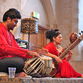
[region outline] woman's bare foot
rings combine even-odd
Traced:
[[[25,74],[27,73],[21,72],[17,74],[16,73],[16,77],[27,77],[29,75]]]
[[[83,78],[83,74],[82,73],[81,78]]]

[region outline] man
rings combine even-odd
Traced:
[[[8,67],[16,67],[16,73],[19,73],[23,71],[24,63],[24,61],[28,58],[32,58],[34,56],[40,56],[35,52],[33,52],[26,49],[20,48],[17,43],[12,33],[11,34],[11,29],[12,31],[17,24],[18,23],[18,19],[21,19],[21,16],[19,11],[13,8],[10,9],[4,13],[3,17],[3,21],[4,22],[0,23],[0,72],[4,72],[8,73]]]

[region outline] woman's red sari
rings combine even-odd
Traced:
[[[75,71],[68,61],[64,59],[63,58],[62,63],[58,63],[58,67],[57,72],[55,75],[55,77],[62,77],[65,78],[63,77],[67,78],[80,77],[81,77],[81,74]],[[45,49],[48,49],[49,52],[57,56],[59,55],[59,53],[55,45],[53,45],[55,44],[51,42],[49,43],[45,46]]]

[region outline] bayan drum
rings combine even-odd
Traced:
[[[34,76],[38,75],[42,77],[46,76],[50,76],[50,74],[52,70],[54,67],[53,63],[52,62],[52,58],[47,56],[40,56],[42,57],[37,57],[30,59],[28,59],[25,63],[24,68],[24,72],[29,75]]]

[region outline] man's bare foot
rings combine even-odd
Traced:
[[[25,74],[27,73],[21,72],[17,74],[16,73],[16,77],[27,77],[29,75]]]

